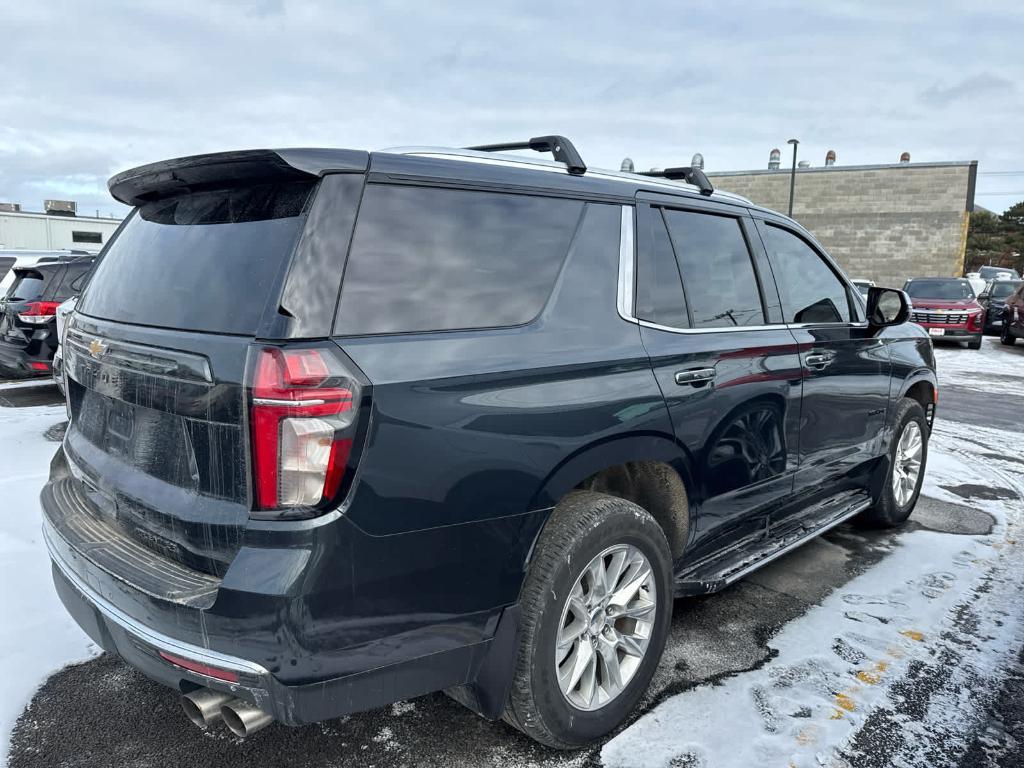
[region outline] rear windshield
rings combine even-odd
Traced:
[[[974,292],[967,280],[951,279],[936,279],[934,280],[914,280],[907,285],[906,292],[912,298],[927,298],[949,300],[969,299],[974,297]]]
[[[15,278],[7,293],[7,299],[11,301],[33,301],[43,294],[46,283],[44,276],[37,271],[21,273],[16,273]]]
[[[304,208],[314,182],[287,182],[205,191],[147,203],[137,208],[97,265],[78,309],[84,314],[116,321],[169,328],[249,335],[255,333],[269,293],[275,288],[302,226]]]

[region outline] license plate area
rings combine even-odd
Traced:
[[[940,337],[945,335],[945,328],[937,328],[933,327],[928,329],[930,336],[936,337]]]

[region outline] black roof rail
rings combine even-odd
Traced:
[[[525,142],[513,142],[482,145],[466,147],[470,150],[489,152],[499,152],[509,150],[530,149],[540,152],[550,152],[555,160],[565,163],[570,174],[581,175],[586,173],[587,167],[572,142],[563,136],[550,135],[548,136],[534,137]]]
[[[664,178],[672,180],[683,180],[698,187],[702,196],[709,196],[713,194],[714,188],[704,172],[698,168],[687,166],[685,167],[670,168],[660,171],[654,171],[638,172],[638,175]]]

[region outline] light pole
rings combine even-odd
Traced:
[[[791,219],[793,213],[793,209],[795,182],[795,173],[797,166],[797,147],[799,143],[799,139],[790,139],[787,143],[793,145],[793,151],[791,173],[790,193],[789,196],[788,215]]]

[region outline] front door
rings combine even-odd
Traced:
[[[637,209],[638,241],[636,312],[640,322],[641,336],[668,407],[676,436],[690,458],[692,475],[688,489],[697,511],[691,536],[690,563],[697,564],[702,557],[755,541],[765,535],[770,511],[790,495],[796,466],[801,384],[800,364],[793,336],[781,321],[778,296],[770,275],[762,275],[754,262],[764,258],[752,220],[734,207],[714,204],[685,208],[670,205],[640,204]]]
[[[799,346],[802,367],[803,389],[799,435],[799,471],[796,478],[794,505],[777,513],[772,525],[815,524],[808,517],[829,514],[838,505],[864,503],[867,489],[878,479],[871,474],[884,471],[882,456],[885,445],[884,431],[890,394],[891,366],[887,346],[868,329],[860,301],[854,299],[853,289],[806,234],[780,220],[758,219],[758,226],[777,282],[785,318]]]

